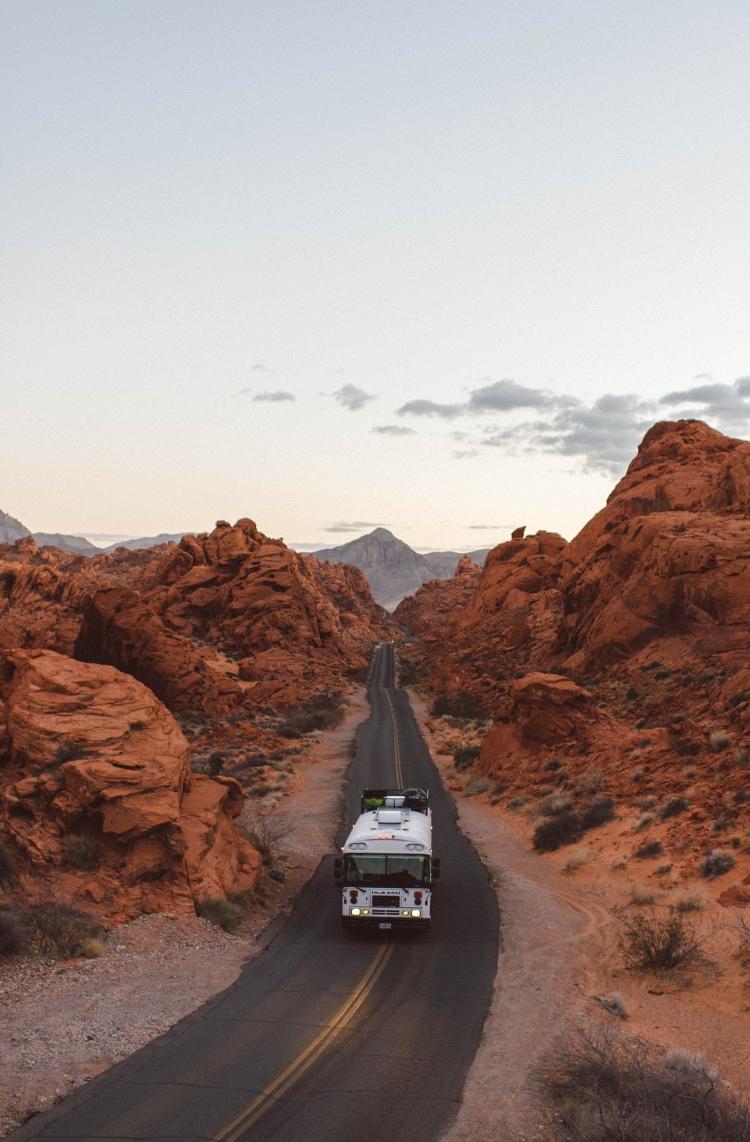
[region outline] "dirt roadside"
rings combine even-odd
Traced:
[[[289,913],[294,898],[318,866],[320,857],[333,849],[340,813],[342,787],[355,728],[370,712],[364,692],[346,696],[346,713],[334,729],[321,733],[290,780],[287,791],[272,815],[280,833],[279,848],[286,876],[282,884],[269,879],[265,904],[249,916],[238,935],[229,935],[198,917],[185,918],[160,914],[145,916],[107,934],[104,953],[96,959],[51,963],[27,958],[0,965],[0,1019],[3,1029],[2,1067],[0,1071],[0,1136],[4,1136],[32,1114],[45,1109],[74,1089],[134,1052],[233,982],[245,963],[264,948],[263,933],[271,922]],[[250,799],[242,812],[250,823],[259,809]]]
[[[468,1077],[459,1114],[441,1142],[548,1142],[550,1136],[533,1089],[533,1071],[544,1054],[567,1029],[602,1022],[661,1045],[700,1051],[738,1091],[746,1089],[750,1048],[750,966],[737,955],[737,919],[734,909],[723,907],[716,898],[721,888],[693,882],[665,882],[655,869],[625,867],[625,855],[632,847],[632,823],[623,819],[586,837],[586,862],[571,872],[566,866],[572,853],[569,848],[541,858],[530,849],[535,817],[505,812],[485,794],[468,795],[466,779],[456,776],[439,721],[430,717],[421,696],[410,692],[413,709],[445,782],[455,798],[460,826],[476,847],[495,884],[501,915],[501,946],[494,997],[479,1050]],[[624,917],[633,915],[631,896],[634,884],[653,892],[655,907],[666,905],[680,893],[693,893],[702,900],[701,910],[688,919],[705,939],[704,955],[691,971],[661,976],[624,970],[619,942]],[[596,996],[621,995],[628,1015],[624,1022],[604,1011]]]

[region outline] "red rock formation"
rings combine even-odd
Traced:
[[[750,443],[729,438],[697,421],[656,424],[646,435],[633,462],[602,510],[569,545],[555,535],[517,536],[493,550],[471,598],[457,597],[453,613],[429,583],[397,612],[413,624],[433,694],[469,696],[497,721],[487,738],[480,763],[483,772],[532,785],[549,782],[543,765],[554,754],[572,777],[595,765],[603,771],[610,787],[630,796],[689,789],[705,810],[721,815],[725,794],[740,791],[750,750],[750,672],[746,664],[750,635]],[[700,775],[689,779],[684,775],[691,758],[702,758]],[[552,683],[548,675],[567,676]]]
[[[14,651],[7,657],[4,690],[4,724],[9,757],[5,770],[1,804],[0,832],[20,853],[19,875],[23,892],[33,898],[64,898],[96,909],[111,922],[158,910],[190,912],[201,898],[253,888],[259,874],[260,857],[232,823],[243,803],[240,787],[230,779],[212,779],[190,773],[187,742],[172,716],[150,691],[131,677],[108,666],[83,664],[50,651]],[[91,868],[77,869],[70,838],[85,838]]]
[[[84,619],[75,646],[75,656],[82,661],[104,662],[128,672],[145,684],[172,710],[185,712],[198,711],[216,714],[226,713],[239,706],[243,698],[243,684],[229,673],[227,665],[217,656],[212,656],[205,646],[196,646],[188,637],[169,630],[151,607],[133,589],[107,588],[96,593],[84,608]]]

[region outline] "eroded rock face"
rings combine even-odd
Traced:
[[[469,695],[495,720],[480,757],[483,773],[516,781],[516,770],[530,788],[554,782],[544,767],[550,761],[574,779],[593,767],[605,774],[608,788],[630,796],[688,790],[700,809],[732,822],[723,800],[743,792],[750,749],[750,676],[746,662],[750,638],[750,443],[731,439],[695,420],[657,424],[647,433],[632,463],[603,508],[570,544],[550,533],[517,534],[493,550],[469,598],[456,594],[452,611],[429,583],[398,612],[413,622],[436,695]],[[694,758],[701,759],[694,777],[685,777]]]
[[[107,920],[118,921],[156,910],[192,912],[196,902],[207,896],[253,888],[260,870],[260,856],[232,823],[243,802],[239,786],[229,778],[215,780],[190,773],[187,741],[169,712],[143,684],[111,667],[80,663],[52,651],[12,651],[5,661],[4,716],[7,756],[2,794],[0,832],[20,853],[19,873],[24,891],[34,898],[62,898],[97,909]],[[83,838],[88,856],[76,855],[76,842]],[[77,868],[81,860],[96,867]]]

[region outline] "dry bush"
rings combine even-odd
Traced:
[[[560,1142],[750,1142],[750,1108],[719,1077],[698,1053],[674,1050],[663,1056],[657,1048],[641,1039],[627,1037],[611,1026],[600,1030],[579,1031],[560,1042],[537,1073],[537,1084],[550,1111],[552,1136]]]
[[[700,874],[705,878],[710,879],[723,874],[730,870],[734,867],[736,862],[734,856],[726,850],[719,849],[715,849],[704,855],[700,865]]]
[[[581,781],[581,785],[585,792],[589,794],[594,794],[600,792],[603,788],[605,783],[605,779],[601,770],[596,767],[592,767],[583,774]]]
[[[538,811],[541,816],[549,817],[557,815],[570,809],[571,805],[571,800],[568,795],[561,793],[551,793],[544,797],[538,807]]]
[[[292,827],[286,818],[269,815],[263,816],[257,811],[249,820],[243,823],[243,829],[247,837],[260,854],[264,865],[271,866],[278,864],[284,847],[283,843],[290,833]]]
[[[700,944],[694,928],[688,924],[682,915],[671,908],[665,916],[648,916],[641,914],[624,921],[620,941],[620,948],[626,967],[632,970],[670,970],[688,964],[696,958],[700,951]]]
[[[636,906],[643,906],[653,904],[655,897],[654,893],[648,886],[633,883],[630,888],[629,895],[629,904]]]
[[[648,859],[660,855],[663,851],[663,847],[660,841],[656,840],[652,840],[643,843],[634,851],[633,856],[637,859]]]
[[[28,927],[20,909],[12,905],[1,905],[0,910],[0,956],[15,955],[23,953],[26,949],[28,937]]]
[[[480,746],[475,744],[469,744],[463,743],[453,748],[453,754],[455,769],[460,772],[470,767],[474,761],[478,759],[480,752]]]
[[[325,692],[317,695],[306,703],[285,710],[277,731],[280,736],[290,739],[296,739],[313,732],[332,728],[337,725],[343,715],[344,707],[340,692]]]
[[[599,995],[594,997],[596,1002],[603,1008],[611,1014],[621,1019],[627,1019],[629,1014],[626,1003],[623,996],[617,992],[606,995]]]
[[[100,954],[103,929],[93,918],[72,907],[55,903],[39,903],[25,910],[28,927],[28,945],[40,954],[56,959],[65,959],[91,955],[94,948],[93,954]]]
[[[634,825],[634,831],[641,831],[644,829],[654,821],[654,814],[650,812],[643,812]]]
[[[563,868],[563,872],[571,873],[583,867],[589,862],[591,855],[591,851],[589,847],[585,846],[580,846],[569,855]]]
[[[603,796],[594,800],[582,813],[582,826],[585,831],[598,827],[615,819],[615,803],[613,798],[609,796]]]
[[[474,777],[469,780],[465,788],[465,792],[467,796],[474,796],[485,792],[489,789],[490,783],[488,779],[480,777]]]
[[[563,811],[552,817],[544,819],[537,827],[533,835],[533,848],[538,852],[551,852],[569,844],[575,843],[580,840],[583,834],[583,829],[580,816],[575,812],[569,809]]]
[[[55,754],[55,763],[62,764],[69,761],[82,759],[87,753],[86,747],[81,743],[71,740],[64,740],[58,747]]]
[[[199,915],[228,932],[234,932],[241,922],[243,913],[241,908],[236,904],[226,899],[219,897],[206,897],[198,906],[197,910]]]
[[[671,818],[680,814],[688,808],[688,802],[683,796],[677,796],[669,799],[663,804],[659,810],[659,815],[663,820]]]
[[[0,887],[6,889],[10,887],[15,883],[16,875],[14,853],[9,845],[0,843]]]
[[[701,910],[706,904],[705,898],[699,894],[686,891],[676,895],[673,906],[679,913],[687,913]]]
[[[710,733],[709,739],[711,747],[714,752],[719,752],[728,747],[731,743],[731,737],[725,731],[719,730],[715,730]]]

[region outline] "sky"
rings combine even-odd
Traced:
[[[269,535],[324,546],[384,525],[416,547],[466,549],[494,545],[520,524],[572,535],[601,507],[651,422],[698,415],[732,435],[750,436],[750,7],[738,0],[517,0],[0,0],[0,308],[0,506],[34,530],[129,536],[205,528],[248,515]]]

